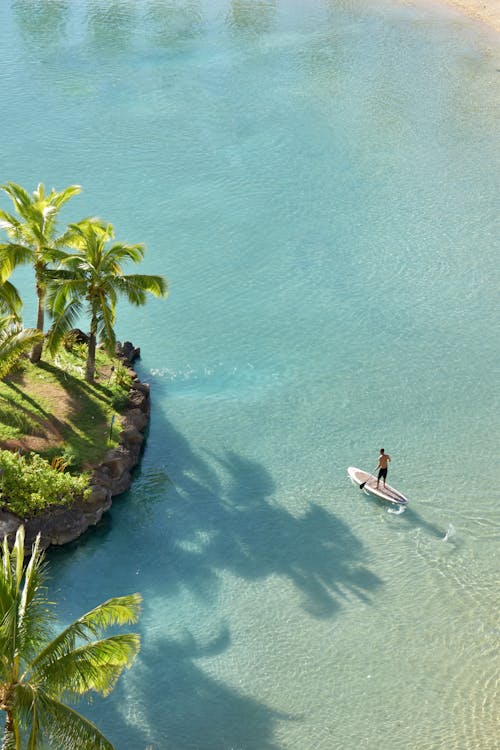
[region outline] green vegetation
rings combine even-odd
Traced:
[[[25,517],[54,503],[69,502],[71,497],[82,497],[82,484],[69,474],[82,473],[101,460],[105,447],[117,445],[120,426],[113,418],[127,403],[130,380],[128,372],[114,357],[116,303],[121,295],[136,307],[145,304],[148,293],[158,297],[167,297],[168,283],[162,276],[124,273],[125,262],[139,263],[144,257],[144,246],[114,242],[114,226],[93,217],[68,225],[61,233],[57,225],[60,209],[82,189],[77,185],[47,192],[41,182],[32,194],[12,181],[0,187],[12,203],[13,213],[0,209],[0,229],[5,233],[7,242],[0,243],[0,508],[7,508]],[[34,270],[37,307],[36,328],[24,328],[21,319],[22,298],[9,279],[14,269],[22,264],[30,264]],[[90,328],[89,335],[76,336],[74,328],[86,314]],[[23,454],[36,453],[38,457],[10,459],[2,450],[17,451]],[[20,478],[17,490],[11,476],[16,467]],[[44,335],[45,315],[51,318],[51,329]]]
[[[31,194],[15,183],[9,182],[1,188],[11,199],[15,214],[0,210],[0,226],[6,233],[10,241],[0,246],[0,281],[5,282],[15,268],[19,265],[28,263],[32,265],[35,273],[36,294],[38,299],[37,328],[43,334],[46,304],[45,299],[50,264],[57,262],[57,250],[68,245],[72,232],[67,231],[57,236],[57,220],[59,209],[82,189],[76,185],[70,186],[59,192],[52,190],[49,194],[45,193],[44,185],[40,183],[35,191]],[[31,355],[32,362],[38,362],[42,356],[43,338],[34,343]]]
[[[27,351],[34,345],[40,342],[43,337],[41,333],[34,329],[24,329],[15,316],[7,316],[0,319],[0,378],[5,377],[16,365],[21,355]]]
[[[0,228],[6,233],[8,242],[0,244],[0,312],[11,314],[20,322],[20,296],[8,279],[16,267],[22,264],[30,264],[34,271],[38,308],[36,329],[43,335],[46,312],[50,315],[53,321],[49,336],[50,351],[53,356],[60,346],[66,333],[74,327],[82,313],[87,312],[90,325],[85,372],[87,382],[92,383],[94,378],[96,345],[100,341],[109,354],[113,354],[115,342],[114,326],[117,298],[124,295],[131,304],[139,306],[145,304],[147,292],[159,297],[167,297],[169,285],[163,276],[142,274],[124,274],[122,264],[127,261],[138,263],[144,258],[145,249],[143,245],[118,243],[108,244],[115,236],[113,225],[96,218],[87,218],[69,225],[62,233],[58,233],[57,221],[60,209],[81,190],[80,186],[72,185],[59,192],[53,189],[47,194],[42,183],[31,194],[16,183],[10,182],[0,187],[13,203],[14,214],[0,209]],[[30,358],[33,363],[39,363],[42,357],[44,339],[40,337],[33,343]]]
[[[70,504],[76,499],[84,499],[88,491],[88,478],[83,474],[75,476],[55,468],[38,454],[32,453],[25,456],[7,451],[0,451],[1,478],[0,483],[0,506],[4,506],[10,511],[22,517],[30,516],[44,509],[49,503],[65,505]]]
[[[29,564],[24,566],[24,529],[20,526],[12,552],[4,538],[0,571],[0,708],[6,716],[2,746],[3,750],[54,748],[58,750],[113,750],[113,746],[94,724],[65,703],[62,699],[74,702],[81,696],[92,692],[105,695],[110,693],[124,669],[131,666],[140,648],[139,635],[125,633],[102,638],[103,631],[110,626],[136,623],[140,614],[141,596],[137,594],[110,599],[79,618],[50,641],[53,611],[45,593],[46,567],[38,538],[33,548]]]
[[[147,292],[159,297],[166,297],[168,285],[162,276],[138,274],[124,274],[121,267],[124,261],[140,262],[144,256],[144,247],[140,245],[128,245],[121,243],[107,244],[114,236],[114,230],[111,224],[106,225],[94,218],[70,226],[72,252],[59,255],[60,267],[49,283],[47,301],[54,320],[49,337],[49,348],[52,354],[57,350],[65,333],[73,327],[86,305],[90,320],[90,330],[85,375],[87,382],[92,383],[94,379],[96,344],[99,339],[110,354],[114,351],[116,342],[114,329],[116,306],[118,296],[125,296],[132,305],[145,305]]]
[[[6,316],[6,321],[13,320],[20,321],[20,311],[22,307],[22,301],[17,290],[13,284],[9,281],[0,282],[0,312],[2,316]]]
[[[0,447],[8,450],[0,450],[0,507],[25,518],[39,512],[51,504],[70,503],[74,499],[85,497],[85,489],[88,484],[88,469],[100,461],[106,448],[117,446],[121,427],[119,419],[114,419],[126,403],[131,382],[129,371],[118,360],[109,358],[101,349],[97,353],[97,367],[99,378],[94,384],[88,384],[82,378],[85,361],[85,352],[81,345],[74,345],[71,351],[61,350],[53,363],[42,362],[35,366],[27,360],[12,374],[0,382]]]
[[[71,351],[61,350],[52,362],[45,361],[36,366],[26,361],[0,383],[0,445],[10,440],[19,442],[15,447],[29,449],[30,442],[23,439],[27,436],[43,436],[48,446],[57,449],[61,454],[65,450],[75,455],[72,468],[79,470],[99,459],[106,444],[117,445],[119,426],[115,425],[110,436],[110,426],[113,415],[121,410],[127,401],[131,380],[128,370],[117,360],[111,358],[100,349],[97,354],[99,379],[91,385],[82,380],[85,363],[85,355],[80,346]],[[54,449],[47,455],[43,447],[39,453],[53,457]]]

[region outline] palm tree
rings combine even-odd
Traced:
[[[73,234],[72,244],[74,253],[59,254],[59,260],[64,270],[55,273],[49,284],[47,299],[54,321],[49,333],[48,344],[51,354],[56,351],[65,333],[73,327],[86,306],[90,319],[90,327],[85,377],[87,382],[94,382],[96,346],[98,339],[110,354],[114,354],[116,341],[114,328],[118,296],[125,296],[130,303],[139,306],[145,304],[147,292],[157,297],[166,297],[168,293],[168,283],[162,276],[138,274],[123,274],[122,263],[129,260],[136,263],[143,259],[145,251],[144,245],[131,245],[120,243],[108,244],[114,237],[114,230],[111,224],[104,225],[99,219],[87,219],[79,223],[70,225],[69,229]]]
[[[16,316],[8,316],[6,317],[0,317],[0,381],[8,374],[18,361],[21,356],[26,353],[44,337],[37,329],[25,329],[22,324]]]
[[[41,182],[32,195],[16,183],[10,182],[0,187],[12,200],[16,216],[0,209],[0,228],[6,232],[11,241],[0,246],[0,283],[4,283],[17,265],[29,263],[34,267],[36,291],[38,300],[37,329],[43,333],[44,326],[46,275],[48,265],[54,258],[54,251],[67,245],[69,236],[66,230],[60,237],[56,234],[58,213],[64,204],[81,191],[80,186],[72,185],[59,192],[53,189],[47,195],[44,186]],[[36,363],[40,361],[43,348],[43,339],[33,347],[30,357],[32,362]]]
[[[140,636],[133,634],[119,634],[101,639],[101,632],[109,625],[136,622],[139,616],[141,599],[139,594],[110,599],[76,620],[50,642],[49,637],[53,616],[45,591],[46,566],[38,535],[28,565],[24,565],[24,529],[21,525],[17,532],[14,546],[10,551],[6,535],[1,551],[0,572],[0,707],[6,714],[2,750],[20,750],[21,745],[31,750],[48,747],[60,750],[113,750],[113,746],[94,724],[61,700],[62,695],[71,700],[92,691],[105,695],[109,694],[125,667],[130,667],[140,648]]]
[[[0,286],[0,381],[8,374],[22,355],[28,352],[32,346],[42,340],[43,335],[35,329],[25,329],[22,324],[20,313],[22,302],[15,286],[10,281],[4,281]]]

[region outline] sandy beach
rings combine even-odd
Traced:
[[[419,0],[419,2],[434,3],[439,1],[443,4],[447,4],[456,8],[468,15],[478,20],[487,24],[496,31],[500,31],[500,0]]]

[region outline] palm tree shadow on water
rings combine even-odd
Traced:
[[[232,451],[195,453],[185,438],[160,414],[153,416],[150,436],[142,464],[131,491],[115,501],[104,532],[108,545],[115,527],[124,522],[129,527],[131,517],[141,520],[134,533],[147,536],[149,545],[155,548],[154,565],[139,559],[132,564],[141,566],[140,590],[146,593],[141,623],[146,628],[141,653],[131,672],[116,687],[111,701],[96,701],[91,716],[117,746],[140,750],[150,746],[156,750],[232,750],[280,750],[275,730],[280,722],[303,720],[303,716],[287,714],[284,705],[271,706],[212,677],[196,660],[214,657],[231,647],[230,623],[221,625],[222,630],[215,640],[205,644],[189,634],[173,640],[167,631],[148,633],[147,622],[154,617],[154,604],[146,592],[157,591],[166,602],[187,589],[194,598],[213,607],[216,602],[224,571],[251,583],[276,576],[299,591],[307,617],[326,619],[334,616],[354,598],[369,603],[382,582],[366,565],[363,545],[343,520],[313,501],[297,516],[274,499],[277,487],[271,475],[264,465]],[[132,712],[138,719],[122,715],[120,706],[135,706]],[[58,553],[58,566],[71,565],[71,558]],[[113,731],[126,733],[126,739],[114,740]],[[168,467],[171,475],[162,477],[161,465]],[[82,543],[95,543],[87,537]]]
[[[128,500],[136,505],[141,514],[149,515],[149,525],[160,523],[163,529],[162,589],[166,597],[187,588],[203,600],[212,596],[224,571],[248,581],[263,580],[270,576],[280,576],[294,585],[302,593],[304,609],[313,617],[328,618],[337,613],[351,595],[369,604],[372,595],[383,583],[365,564],[365,551],[362,543],[343,520],[317,503],[310,502],[304,514],[295,514],[274,499],[277,490],[274,480],[265,466],[234,451],[195,453],[187,441],[162,414],[153,415],[151,433],[141,469]],[[151,492],[150,476],[155,474],[158,465],[166,466],[169,474],[157,491]]]
[[[227,487],[218,502],[217,517],[220,534],[212,536],[212,544],[207,551],[207,557],[214,570],[226,569],[246,580],[259,580],[275,574],[291,582],[302,593],[304,609],[313,617],[326,618],[337,613],[350,594],[369,603],[371,593],[381,585],[381,581],[363,563],[364,552],[362,544],[343,520],[317,503],[311,502],[303,515],[295,515],[272,499],[276,488],[271,476],[265,467],[232,451],[227,451],[221,456],[211,455],[212,460],[224,471],[228,479]]]
[[[119,701],[113,701],[117,714],[113,722],[125,736],[114,738],[115,747],[125,747],[129,750],[190,750],[236,750],[279,750],[280,746],[274,738],[276,724],[280,721],[292,721],[301,719],[281,712],[213,678],[196,663],[198,659],[216,656],[230,647],[229,631],[225,629],[211,642],[202,644],[188,634],[182,639],[173,641],[167,638],[160,638],[144,646],[139,660],[125,686],[121,683]],[[126,728],[118,714],[118,705],[131,707],[135,720],[126,717]],[[158,670],[158,664],[165,666]]]

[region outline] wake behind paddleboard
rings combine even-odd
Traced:
[[[409,500],[401,493],[388,484],[384,486],[382,480],[379,484],[379,488],[376,487],[377,479],[374,475],[355,467],[349,467],[347,472],[352,481],[359,486],[364,483],[363,489],[379,498],[398,505],[408,505]]]

